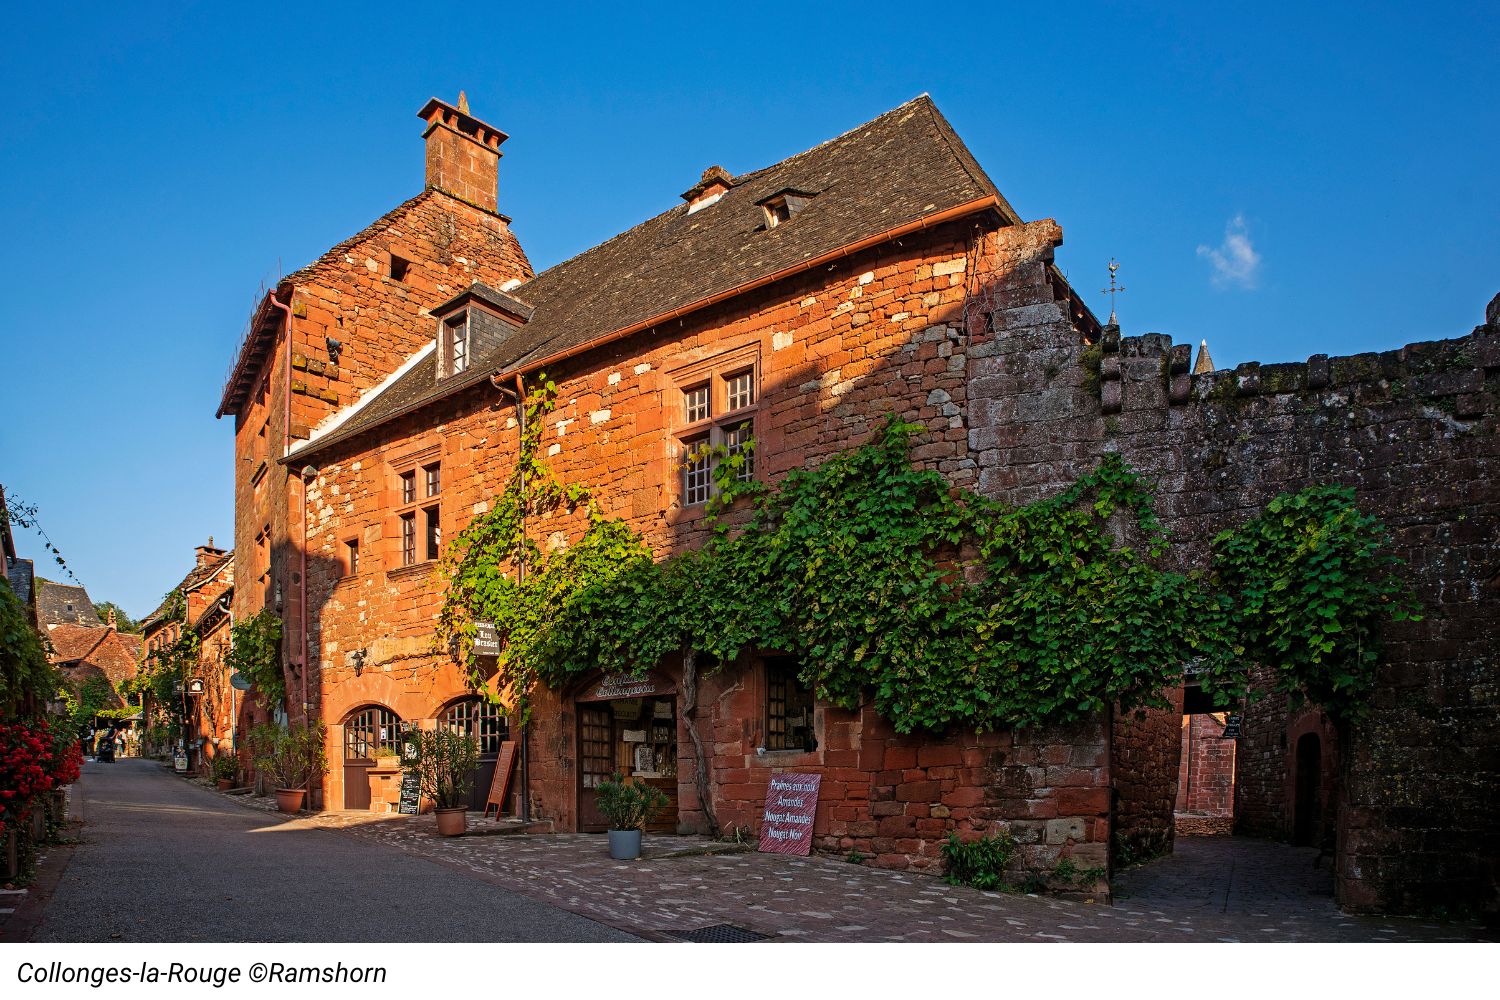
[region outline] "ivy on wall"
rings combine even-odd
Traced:
[[[1168,544],[1146,482],[1115,453],[1061,494],[1015,507],[952,486],[940,473],[911,466],[911,435],[923,428],[889,420],[868,443],[786,476],[775,489],[734,478],[747,453],[719,455],[707,543],[660,561],[628,523],[601,515],[585,489],[561,486],[536,453],[556,388],[544,380],[527,398],[520,460],[504,492],[452,544],[442,562],[449,582],[438,634],[479,683],[486,679],[470,654],[474,620],[494,621],[503,639],[497,678],[523,714],[537,683],[557,687],[590,670],[641,672],[671,656],[720,665],[758,648],[793,655],[820,699],[851,710],[869,701],[900,733],[964,725],[986,730],[1080,719],[1111,705],[1156,705],[1192,661],[1208,688],[1227,700],[1246,696],[1244,663],[1276,664],[1287,688],[1304,691],[1334,712],[1351,711],[1372,684],[1381,621],[1413,614],[1378,522],[1356,511],[1347,489],[1319,487],[1276,500],[1261,517],[1216,539],[1213,573],[1181,574],[1164,567]],[[526,525],[582,506],[587,526],[573,544],[545,552],[532,542]]]
[[[5,580],[0,580],[0,719],[10,719],[39,714],[61,685],[60,674],[48,661],[39,637],[31,624],[26,608]]]
[[[231,629],[230,647],[225,656],[225,666],[242,675],[260,695],[264,705],[272,709],[283,706],[286,693],[285,680],[281,665],[282,620],[268,609],[261,609],[257,613],[234,624]]]

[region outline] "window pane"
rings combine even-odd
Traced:
[[[448,322],[447,327],[449,335],[449,354],[452,373],[457,374],[467,369],[469,351],[467,313],[455,319]]]
[[[710,457],[707,452],[708,438],[702,437],[684,443],[684,503],[689,506],[704,503],[710,499],[712,491],[712,482]]]
[[[456,703],[445,711],[442,721],[443,725],[456,732],[474,737],[478,741],[481,755],[493,755],[498,753],[503,742],[508,739],[508,724],[501,707],[481,698],[475,698]]]
[[[753,426],[751,421],[745,421],[725,431],[725,444],[731,454],[744,454],[744,463],[736,473],[735,478],[740,481],[749,481],[753,479],[754,466],[753,450],[746,448],[753,435]]]
[[[359,548],[357,540],[353,540],[346,543],[348,552],[348,562],[349,572],[351,575],[359,573]]]
[[[731,411],[748,406],[753,402],[753,371],[746,371],[726,378],[726,398],[727,408]]]
[[[433,507],[425,510],[425,559],[434,560],[438,558],[441,544],[441,531],[438,507]]]
[[[437,495],[440,491],[441,486],[440,473],[440,464],[435,464],[425,467],[425,478],[426,496],[430,497]]]
[[[684,391],[686,418],[687,422],[692,423],[707,419],[710,415],[710,387],[707,383]]]
[[[401,501],[403,504],[413,502],[416,498],[415,471],[400,474],[400,481]]]
[[[401,519],[402,559],[403,565],[412,565],[416,560],[416,524],[415,513],[403,515]]]

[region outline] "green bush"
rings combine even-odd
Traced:
[[[616,772],[611,778],[600,783],[597,789],[597,808],[605,817],[611,830],[626,830],[643,829],[655,815],[668,805],[668,798],[661,790],[642,782],[626,783],[622,775]]]
[[[417,732],[418,756],[417,766],[422,793],[433,801],[437,809],[467,807],[472,789],[474,772],[478,765],[479,749],[478,742],[473,737],[444,728],[435,730],[425,730]]]
[[[211,765],[212,776],[216,780],[232,781],[236,778],[237,769],[236,762],[232,754],[222,753],[213,758]]]
[[[945,865],[945,881],[954,885],[964,885],[981,890],[991,890],[1003,887],[1005,871],[1014,854],[1015,842],[1008,832],[1002,831],[997,834],[965,842],[960,840],[956,833],[951,833],[940,849]]]

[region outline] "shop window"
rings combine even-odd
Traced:
[[[765,749],[769,751],[793,750],[798,751],[812,751],[818,749],[814,729],[814,699],[812,690],[799,679],[799,664],[791,658],[776,657],[767,659],[765,664],[767,701]]]
[[[370,706],[351,713],[344,723],[344,751],[346,760],[372,760],[382,749],[400,754],[401,735],[406,726],[394,712],[379,706]]]
[[[455,732],[473,737],[478,743],[480,754],[490,756],[498,754],[502,743],[509,739],[508,721],[501,706],[483,698],[470,698],[453,704],[445,710],[440,720],[441,725]]]

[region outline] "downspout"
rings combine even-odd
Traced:
[[[308,660],[306,586],[308,531],[307,522],[307,497],[309,480],[317,474],[317,470],[308,464],[301,471],[301,504],[302,508],[301,529],[299,591],[299,635],[301,662],[301,696],[304,727],[310,723],[310,704],[308,700]]]
[[[234,686],[231,679],[231,755],[237,759],[237,690]],[[232,590],[231,594],[227,594],[218,602],[220,609],[226,612],[229,630],[229,649],[232,649],[232,631],[234,623],[232,607]]]

